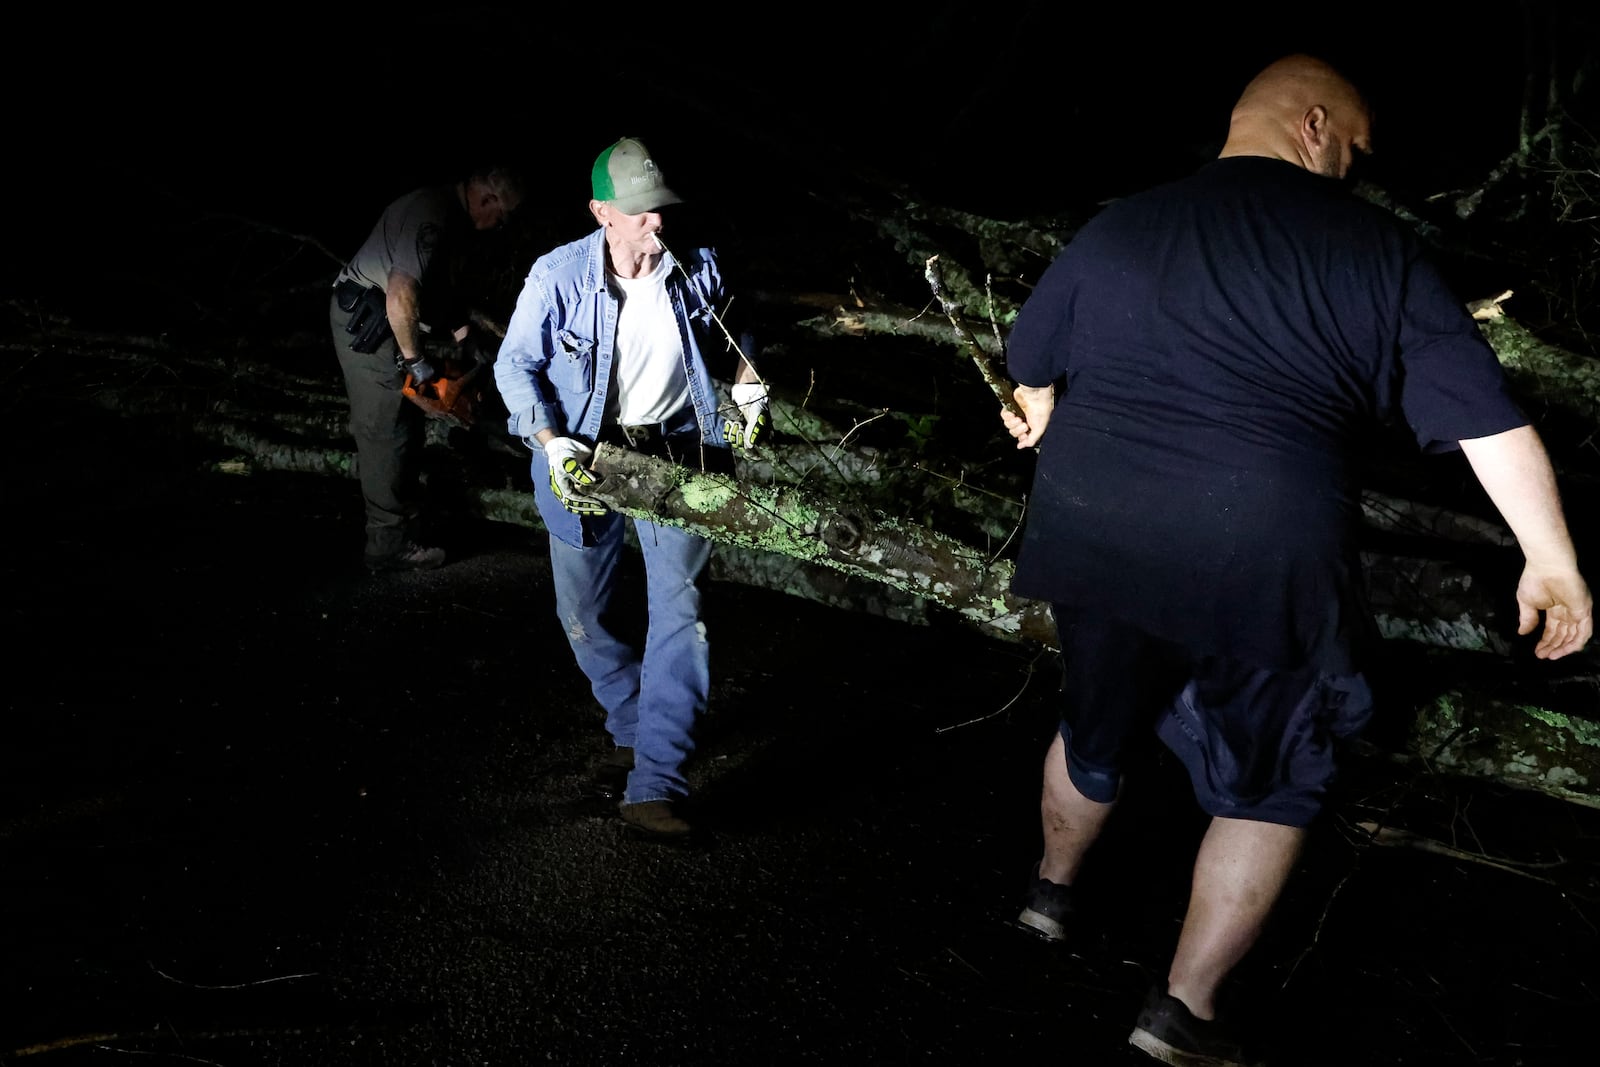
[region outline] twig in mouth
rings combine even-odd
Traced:
[[[722,318],[715,309],[708,306],[707,311],[720,329],[731,349],[742,357],[745,364],[756,377],[758,382],[766,389],[769,396],[771,391],[749,354],[744,351],[726,326]],[[658,233],[653,232],[649,235],[663,254],[670,254],[670,250],[660,238]],[[679,271],[687,278],[687,271],[674,259],[674,263]]]

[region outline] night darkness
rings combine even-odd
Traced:
[[[708,847],[642,849],[583,791],[601,727],[554,616],[543,536],[513,523],[462,520],[446,529],[467,551],[441,571],[371,579],[360,570],[361,502],[350,480],[240,465],[182,419],[101,401],[120,392],[265,400],[271,430],[307,413],[273,408],[281,397],[343,398],[327,332],[327,284],[393,196],[492,158],[520,164],[530,193],[509,241],[519,263],[587,231],[590,163],[617,136],[645,139],[677,187],[759,264],[798,264],[760,279],[779,293],[854,290],[859,250],[876,278],[905,276],[906,308],[929,295],[884,231],[836,245],[807,222],[835,178],[1001,219],[1072,218],[1214,158],[1239,89],[1272,59],[1305,50],[1342,66],[1373,98],[1377,152],[1360,176],[1412,206],[1471,187],[1516,148],[1527,75],[1550,57],[1600,54],[1600,8],[1590,4],[1105,5],[929,2],[849,5],[473,4],[64,10],[10,30],[3,177],[12,207],[0,291],[12,440],[6,463],[11,689],[0,764],[0,1066],[63,1067],[130,1061],[243,1067],[949,1065],[1001,1063],[1148,1064],[1125,1040],[1143,991],[1171,954],[1199,824],[1182,770],[1155,757],[1084,892],[1108,921],[1081,953],[1024,939],[1010,922],[1037,848],[1038,757],[1055,726],[1052,667],[1036,653],[958,627],[915,626],[729,580],[707,596],[715,694],[692,784],[706,799]],[[1501,785],[1454,781],[1373,761],[1355,773],[1239,984],[1287,1067],[1569,1067],[1591,1045],[1600,941],[1600,812]],[[833,357],[874,384],[936,392],[948,428],[964,396],[941,343],[892,349],[876,337],[814,344],[826,379]],[[1524,283],[1498,258],[1461,253],[1449,261],[1468,299]],[[1391,819],[1456,852],[1353,846],[1354,819]],[[856,411],[900,403],[862,388]]]
[[[304,285],[358,245],[384,203],[417,184],[452,178],[476,160],[507,158],[525,167],[536,212],[523,213],[530,254],[586,229],[587,171],[598,149],[620,135],[642,136],[670,166],[673,181],[760,243],[792,206],[781,199],[840,172],[867,172],[930,200],[1006,219],[1080,210],[1196,168],[1220,148],[1231,103],[1246,80],[1273,58],[1298,49],[1325,55],[1361,81],[1377,106],[1377,151],[1363,176],[1411,199],[1468,187],[1515,148],[1524,86],[1523,34],[1579,52],[1596,36],[1594,17],[1559,4],[1509,5],[1475,16],[1454,5],[1359,5],[1250,15],[1214,7],[1142,10],[1042,3],[769,6],[750,12],[672,17],[652,5],[566,12],[546,5],[415,5],[379,18],[345,8],[277,9],[255,18],[198,22],[115,9],[83,25],[45,18],[24,39],[38,49],[5,73],[11,104],[7,174],[17,206],[2,285],[10,294],[90,305],[89,316],[114,306],[153,329],[168,323],[173,287],[233,284],[240,246],[262,244],[227,230],[226,219],[310,239],[327,252],[279,264],[282,285]]]
[[[650,139],[695,189],[761,210],[782,210],[761,195],[771,183],[748,146],[765,142],[805,146],[819,166],[866,166],[922,189],[1002,215],[1105,199],[1189,170],[1220,147],[1230,103],[1252,73],[1286,51],[1312,50],[1346,67],[1373,95],[1380,119],[1373,177],[1443,189],[1475,178],[1514,148],[1523,83],[1520,43],[1524,21],[1555,20],[1569,38],[1593,31],[1593,17],[1560,13],[1561,5],[1504,5],[1479,18],[1457,5],[1341,5],[1336,12],[1274,9],[1254,18],[1227,8],[1096,11],[1076,4],[770,5],[736,15],[673,16],[655,6],[577,13],[538,5],[456,5],[432,14],[424,4],[379,20],[341,9],[281,12],[253,21],[194,24],[120,12],[34,36],[44,46],[31,71],[13,66],[11,175],[34,192],[22,222],[103,244],[143,204],[168,196],[210,211],[237,211],[347,248],[360,240],[376,203],[485,155],[512,156],[528,166],[538,194],[582,219],[587,169],[598,147],[627,132]]]

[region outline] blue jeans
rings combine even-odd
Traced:
[[[635,762],[622,798],[625,804],[682,798],[689,790],[681,768],[694,749],[694,722],[707,705],[709,690],[708,644],[700,614],[700,581],[710,557],[712,542],[681,529],[629,518],[636,528],[646,570],[648,621],[643,651],[617,635],[608,623],[624,544],[624,521],[608,523],[595,545],[578,549],[553,536],[549,538],[557,613],[575,656],[606,716],[605,728],[617,746],[634,748]]]

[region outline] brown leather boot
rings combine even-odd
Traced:
[[[692,830],[692,826],[677,813],[675,802],[668,800],[656,800],[633,804],[620,804],[618,809],[621,818],[635,834],[651,839],[662,841],[682,841],[688,838]]]

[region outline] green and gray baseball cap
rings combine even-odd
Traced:
[[[605,201],[624,214],[632,215],[657,210],[668,205],[682,203],[682,199],[665,184],[664,176],[644,145],[635,138],[622,138],[601,152],[592,168],[592,193],[595,200]]]

